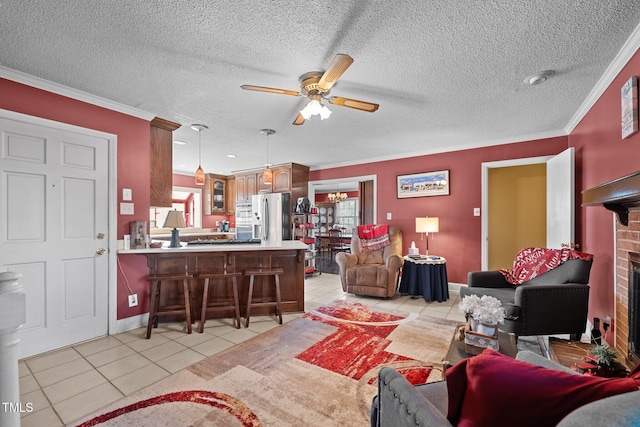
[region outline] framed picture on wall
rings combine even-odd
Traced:
[[[446,195],[450,195],[449,184],[449,170],[443,170],[439,171],[427,172],[408,175],[403,175],[397,176],[397,199],[405,198]]]
[[[633,75],[623,86],[621,89],[621,111],[622,115],[621,119],[622,137],[624,139],[638,131],[638,96],[637,77]]]

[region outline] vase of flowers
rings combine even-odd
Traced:
[[[472,330],[479,333],[490,336],[494,336],[498,324],[504,323],[505,311],[500,302],[497,298],[490,296],[484,295],[480,297],[476,295],[470,295],[463,298],[459,305],[459,309],[470,321]]]

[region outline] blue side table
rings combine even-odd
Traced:
[[[409,295],[413,297],[422,296],[428,302],[435,301],[442,302],[448,300],[449,296],[447,271],[445,258],[436,256],[423,256],[420,258],[405,256],[400,285],[400,291],[401,295]]]

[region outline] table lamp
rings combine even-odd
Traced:
[[[434,233],[439,231],[439,217],[419,217],[415,219],[416,223],[416,233],[425,233],[427,242],[426,243],[426,250],[425,255],[428,255],[428,233]]]
[[[169,247],[172,248],[180,247],[180,241],[178,228],[185,228],[185,222],[184,217],[182,211],[172,210],[168,212],[168,213],[163,226],[165,228],[173,228]]]

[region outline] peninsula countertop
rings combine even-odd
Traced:
[[[238,252],[261,251],[294,250],[307,250],[307,245],[298,240],[287,240],[276,244],[264,243],[240,243],[218,244],[207,244],[187,245],[186,242],[181,242],[182,246],[178,248],[171,248],[165,246],[158,248],[128,249],[130,250],[118,249],[117,254],[150,254],[173,253],[198,252]]]

